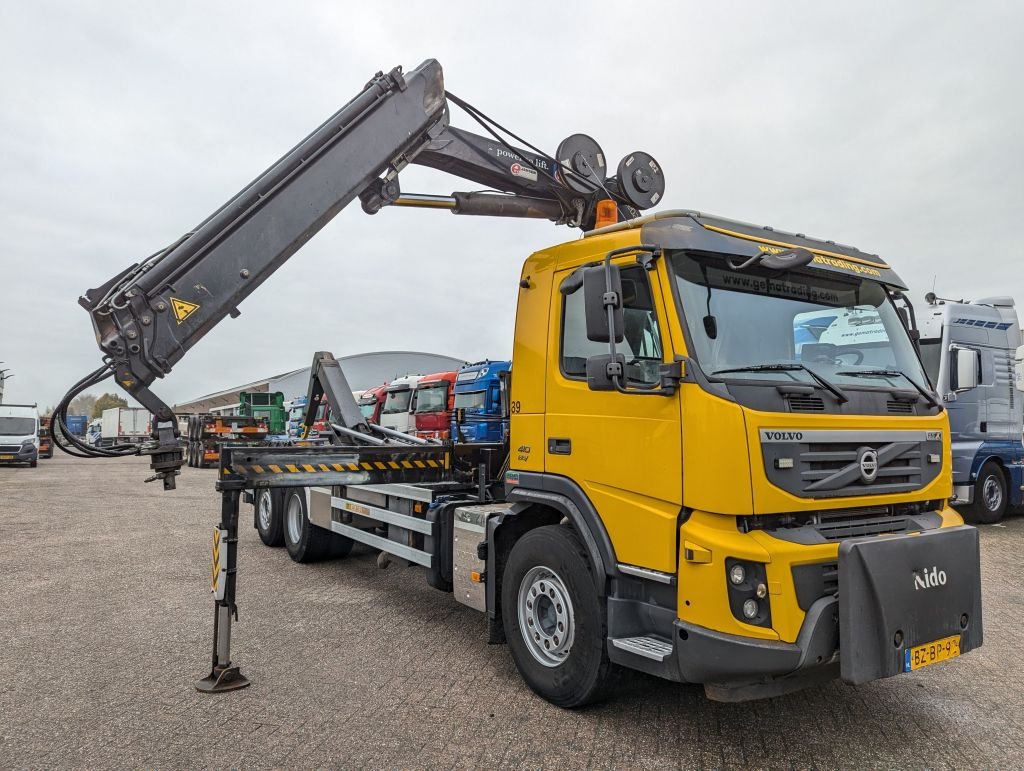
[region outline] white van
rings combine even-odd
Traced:
[[[37,405],[28,405],[0,404],[0,464],[25,463],[34,468],[37,464],[39,449],[39,421]]]

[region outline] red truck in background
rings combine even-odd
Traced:
[[[415,435],[421,438],[449,439],[450,427],[454,403],[454,384],[457,374],[456,370],[423,376],[417,387],[414,415],[415,421]]]
[[[386,390],[389,383],[382,383],[384,384],[365,390],[358,394],[357,401],[361,412],[368,422],[379,425],[381,412],[387,396]]]

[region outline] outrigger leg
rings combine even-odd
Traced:
[[[235,601],[239,504],[241,489],[226,489],[220,485],[222,494],[221,524],[214,530],[212,587],[215,603],[212,667],[210,674],[195,683],[196,690],[207,693],[219,693],[246,687],[251,683],[231,661],[230,646],[232,617],[237,618],[237,608]]]

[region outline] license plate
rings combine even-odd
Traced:
[[[958,634],[908,649],[905,653],[905,661],[904,672],[910,672],[960,655],[961,636]]]
[[[14,455],[0,455],[0,460],[13,460],[17,457]]]

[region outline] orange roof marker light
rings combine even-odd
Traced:
[[[595,214],[596,218],[594,228],[597,229],[618,223],[618,214],[616,202],[611,199],[602,199],[597,202]]]

